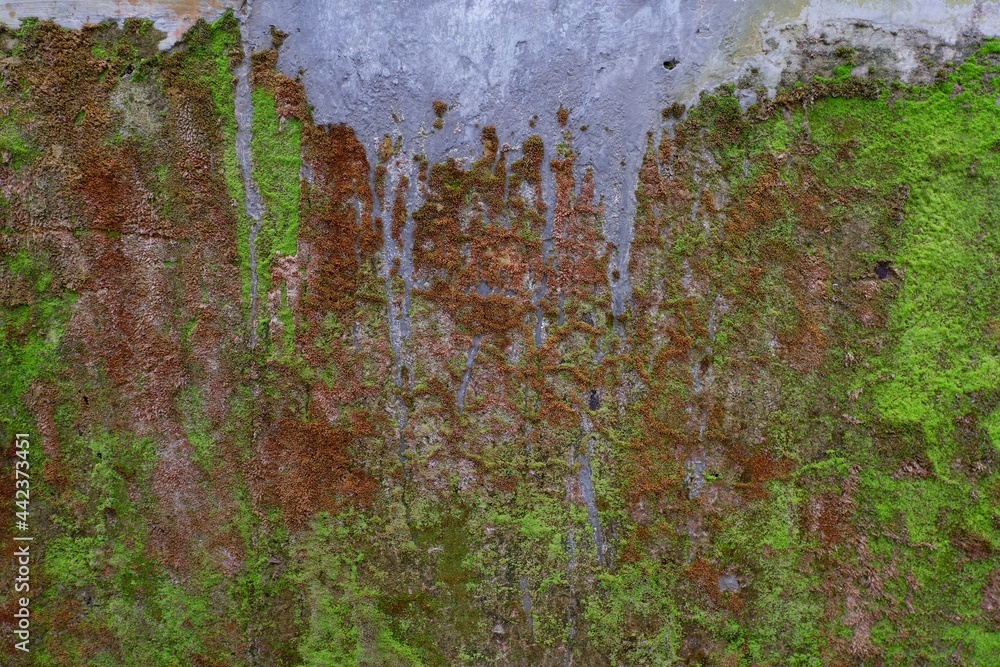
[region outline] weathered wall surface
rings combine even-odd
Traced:
[[[214,4],[11,4],[12,22],[32,11],[74,28],[30,20],[0,34],[0,412],[2,505],[14,515],[14,432],[32,433],[33,654],[9,653],[13,665],[654,665],[991,664],[1000,649],[1000,201],[1000,46],[996,3],[623,3],[596,10],[582,2],[330,3],[256,0],[229,14]],[[13,631],[17,598],[5,588],[0,626]],[[100,16],[148,18],[80,27]],[[3,582],[14,579],[15,561],[3,561]],[[19,533],[3,521],[3,542]]]

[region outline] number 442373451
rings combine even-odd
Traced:
[[[15,513],[20,526],[27,523],[30,497],[30,478],[29,474],[30,464],[28,460],[29,441],[19,434],[16,449],[15,476],[16,482],[15,503],[19,511]]]

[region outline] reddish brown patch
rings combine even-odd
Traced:
[[[304,304],[307,318],[316,321],[327,311],[342,313],[350,312],[356,305],[355,294],[361,285],[360,269],[366,264],[371,265],[377,248],[381,241],[381,231],[372,222],[372,197],[368,182],[369,165],[365,150],[349,127],[339,125],[328,128],[308,127],[304,133],[305,156],[313,177],[312,187],[305,188],[299,236],[311,246],[310,260],[307,266],[308,294]]]
[[[687,572],[689,580],[698,585],[701,590],[712,600],[717,603],[721,603],[725,599],[726,601],[738,596],[724,595],[719,586],[719,580],[722,573],[708,561],[703,558],[699,557],[689,566]],[[733,603],[740,609],[742,608],[742,603]]]
[[[276,114],[282,118],[296,118],[305,123],[311,123],[311,116],[303,85],[299,81],[291,79],[279,73],[276,68],[278,55],[277,49],[274,48],[255,52],[251,55],[251,85],[256,89],[266,89],[274,95]]]
[[[817,192],[819,185],[815,180],[811,179],[802,184],[802,189],[793,200],[793,209],[798,219],[805,228],[811,231],[828,232],[830,223],[828,217],[823,209],[824,202]]]
[[[779,162],[769,154],[763,158],[765,162],[763,172],[759,174],[743,197],[741,207],[731,207],[727,224],[727,231],[737,239],[754,230],[767,228],[774,224],[785,211],[783,197],[787,189],[779,174]]]
[[[759,451],[747,456],[740,447],[735,447],[730,454],[731,458],[743,469],[739,486],[743,488],[744,493],[749,500],[759,500],[768,497],[766,484],[771,481],[785,478],[789,473],[792,462],[785,458],[775,459],[770,453]]]
[[[782,336],[781,340],[784,346],[783,357],[793,368],[802,372],[814,372],[821,366],[824,360],[827,346],[827,339],[821,328],[826,322],[826,307],[828,270],[825,262],[818,256],[804,256],[794,260],[785,270],[785,279],[796,299],[796,308],[798,315],[798,324],[791,333]]]
[[[322,511],[336,512],[345,503],[364,505],[370,504],[377,490],[377,483],[369,474],[352,464],[350,451],[355,439],[351,432],[322,422],[303,422],[285,419],[264,443],[257,459],[250,468],[259,500],[275,502],[281,509],[287,522],[293,527],[301,527],[311,516]]]
[[[436,117],[433,123],[433,127],[439,130],[444,127],[444,115],[448,109],[448,106],[446,102],[439,100],[435,100],[432,105]]]
[[[734,614],[739,614],[744,609],[745,603],[743,599],[739,594],[729,593],[725,596],[725,608]]]
[[[952,545],[963,552],[966,556],[973,560],[978,561],[984,560],[990,557],[994,551],[992,545],[988,540],[977,534],[964,529],[960,529],[953,532],[949,535],[949,540]]]
[[[805,528],[807,532],[817,535],[823,545],[828,547],[841,541],[845,533],[849,528],[849,513],[852,508],[850,504],[846,503],[842,495],[824,494],[811,499],[804,517]]]
[[[555,177],[556,197],[553,215],[553,238],[556,249],[556,271],[551,284],[558,295],[574,294],[581,295],[592,292],[597,285],[606,281],[608,253],[604,249],[605,244],[595,217],[601,212],[593,202],[594,185],[592,170],[586,170],[579,198],[575,192],[574,155],[564,159],[551,161],[551,169]]]
[[[625,548],[621,551],[620,561],[623,563],[634,563],[639,562],[647,551],[647,542],[652,536],[652,532],[648,526],[644,525],[637,525],[633,531],[631,538],[627,542]]]
[[[995,630],[1000,630],[1000,570],[996,570],[990,575],[983,589],[980,606],[984,616],[992,622]]]

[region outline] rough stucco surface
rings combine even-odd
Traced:
[[[0,41],[0,343],[1,430],[33,433],[36,653],[14,664],[63,665],[654,665],[989,665],[1000,647],[1000,209],[1000,40],[1000,3],[676,2],[587,3],[582,0],[429,2],[210,1],[136,2],[9,2]],[[4,444],[0,492],[13,498],[10,448]],[[13,630],[15,600],[3,591],[0,629]]]

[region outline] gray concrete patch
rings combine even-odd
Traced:
[[[731,592],[735,593],[739,591],[741,587],[736,576],[736,575],[729,574],[720,576],[718,580],[718,587],[720,592]]]

